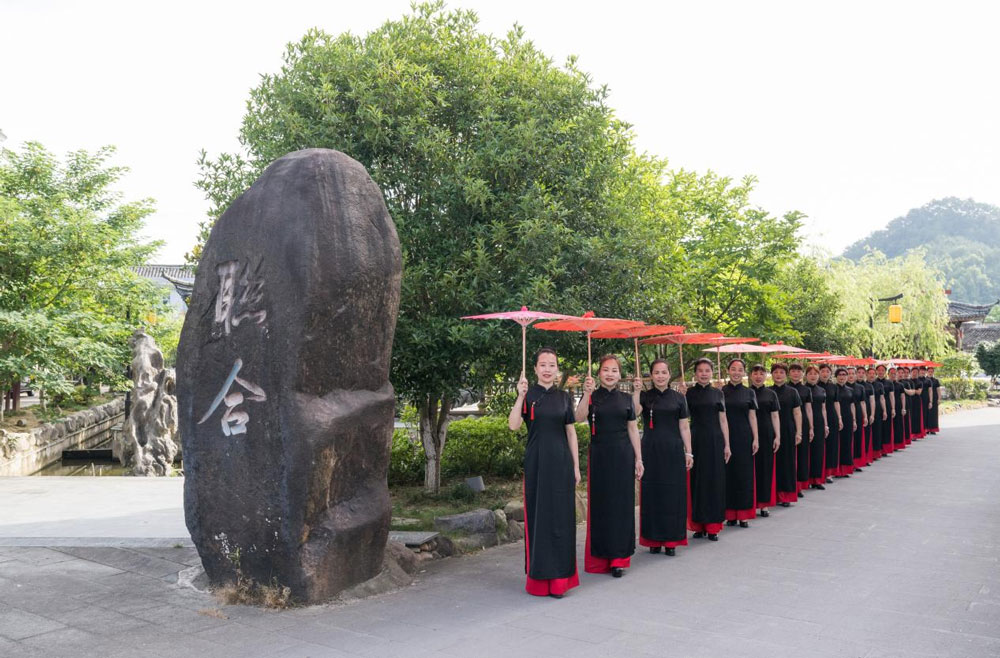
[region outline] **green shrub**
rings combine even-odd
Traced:
[[[498,477],[516,477],[522,473],[526,432],[524,428],[516,433],[509,430],[506,417],[494,416],[486,416],[453,421],[449,426],[442,462],[442,477],[468,477],[478,475],[490,475]]]
[[[425,458],[422,445],[418,441],[412,440],[408,431],[402,429],[398,429],[393,432],[388,479],[389,485],[415,485],[423,482]]]
[[[976,386],[980,383],[968,378],[960,377],[946,377],[940,379],[942,387],[946,390],[948,399],[955,400],[972,399],[975,393]],[[985,388],[983,391],[985,400]]]
[[[983,381],[972,381],[972,390],[970,394],[971,399],[981,401],[987,400],[988,392],[990,388],[990,383]]]
[[[516,391],[513,390],[509,391],[501,391],[487,394],[485,401],[481,406],[484,412],[490,416],[507,417],[517,397]]]

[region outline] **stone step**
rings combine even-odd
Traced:
[[[409,548],[418,548],[438,537],[440,533],[435,531],[389,531],[388,541],[403,543]]]

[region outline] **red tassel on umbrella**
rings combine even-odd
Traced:
[[[535,405],[537,401],[536,401],[532,403],[530,413],[530,420],[534,421],[535,417]]]
[[[650,410],[649,429],[653,429],[654,427],[653,417],[654,413],[652,409]]]

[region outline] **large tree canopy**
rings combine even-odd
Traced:
[[[66,389],[68,377],[86,375],[93,380],[120,384],[128,354],[129,314],[135,321],[158,309],[159,293],[129,269],[144,262],[159,244],[142,242],[139,233],[144,219],[153,211],[151,200],[124,203],[113,187],[127,169],[107,164],[115,149],[108,146],[95,153],[71,152],[62,163],[38,143],[30,142],[21,150],[0,149],[0,391],[25,378],[32,377],[43,390]]]

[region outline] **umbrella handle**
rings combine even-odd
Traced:
[[[641,373],[639,357],[639,353],[638,338],[635,338],[634,341],[635,352],[636,374],[637,377],[641,377]]]
[[[588,355],[588,376],[592,376],[592,363],[591,340],[591,331],[589,330],[587,331]]]
[[[522,364],[521,379],[525,378],[526,374],[526,325],[522,325]]]
[[[683,357],[683,351],[682,344],[678,343],[679,354],[681,377],[682,382],[686,381],[685,380],[684,366]]]

